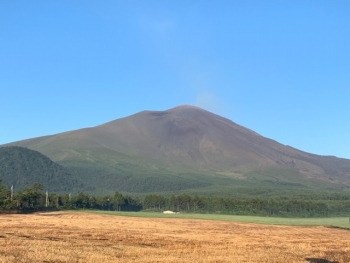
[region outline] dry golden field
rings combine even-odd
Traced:
[[[140,218],[86,213],[66,212],[53,212],[27,215],[0,215],[0,262],[204,262],[303,262],[322,263],[337,262],[341,263],[350,262],[350,231],[346,230],[322,227],[278,226],[219,221],[171,218]]]

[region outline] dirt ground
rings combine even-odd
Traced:
[[[27,215],[0,215],[0,262],[152,262],[279,262],[343,263],[350,262],[350,231],[346,230],[323,227],[311,227],[279,226],[204,220],[186,219],[125,217],[108,215],[74,212],[53,212]]]

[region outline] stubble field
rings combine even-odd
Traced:
[[[0,215],[0,262],[200,262],[204,263],[211,262],[302,262],[341,263],[350,262],[350,230],[323,227],[281,226],[206,220],[173,218],[147,218],[71,212],[52,212],[27,215]]]

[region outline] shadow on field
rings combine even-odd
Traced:
[[[337,261],[331,261],[326,259],[320,258],[304,258],[311,263],[340,263]]]

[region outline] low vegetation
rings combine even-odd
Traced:
[[[292,218],[282,217],[250,216],[234,215],[212,214],[186,213],[168,214],[157,212],[149,212],[141,211],[137,213],[133,212],[115,211],[87,210],[81,210],[78,212],[89,213],[105,214],[109,215],[131,217],[159,218],[170,218],[193,219],[207,220],[222,221],[227,221],[240,222],[260,224],[277,225],[296,226],[321,226],[333,228],[348,229],[350,230],[350,223],[348,217],[328,217],[306,218]]]

